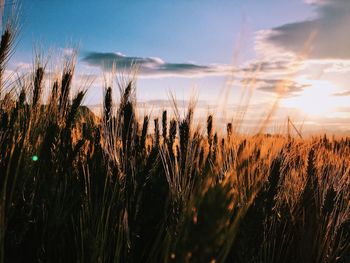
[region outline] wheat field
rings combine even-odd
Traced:
[[[5,70],[13,50],[16,30],[10,22],[2,32],[0,50],[0,262],[279,262],[325,262],[350,263],[350,138],[337,138],[325,135],[303,139],[279,134],[265,134],[247,135],[237,132],[234,123],[228,123],[226,131],[221,134],[215,128],[215,116],[211,115],[198,127],[193,124],[194,106],[189,104],[185,117],[165,111],[159,116],[146,115],[142,118],[138,117],[136,105],[135,81],[131,78],[119,84],[120,101],[113,101],[115,88],[107,85],[103,87],[104,93],[102,115],[96,116],[82,103],[87,90],[75,91],[72,82],[75,72],[76,56],[66,57],[62,65],[62,70],[53,76],[48,73],[44,62],[36,58],[31,75],[13,82],[6,81]],[[49,95],[44,97],[44,89],[49,84]]]

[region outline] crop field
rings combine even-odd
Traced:
[[[159,116],[150,114],[142,116],[137,112],[136,83],[132,77],[125,77],[116,84],[102,86],[104,96],[100,115],[96,115],[83,103],[87,89],[76,90],[72,83],[76,66],[76,55],[64,56],[60,71],[50,75],[41,56],[35,57],[31,74],[9,82],[4,73],[9,59],[14,50],[14,40],[17,33],[16,28],[10,22],[2,32],[0,49],[0,262],[237,262],[350,263],[350,138],[326,135],[303,138],[281,134],[267,134],[263,132],[251,135],[238,132],[236,123],[227,123],[224,132],[219,132],[215,125],[215,115],[208,115],[206,122],[194,126],[194,104],[190,102],[185,114],[178,112],[175,99],[172,113],[165,109]]]

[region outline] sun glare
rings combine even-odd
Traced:
[[[305,88],[298,96],[284,99],[282,102],[282,106],[299,110],[308,115],[315,116],[320,116],[325,115],[332,112],[337,106],[337,101],[332,95],[335,91],[334,85],[327,81],[313,81],[310,86]]]

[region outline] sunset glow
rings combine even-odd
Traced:
[[[39,41],[43,51],[54,48],[52,53],[69,54],[74,46],[79,46],[76,85],[81,86],[89,79],[93,79],[86,96],[85,102],[92,110],[99,108],[103,93],[100,87],[104,82],[103,74],[112,71],[114,64],[118,72],[130,72],[134,66],[137,70],[137,98],[153,108],[159,108],[168,101],[170,92],[183,101],[188,101],[195,90],[200,107],[199,112],[206,112],[209,104],[214,108],[233,107],[249,102],[245,116],[256,116],[256,106],[265,103],[262,108],[267,109],[279,97],[278,110],[274,109],[272,121],[284,120],[286,111],[293,110],[298,112],[317,128],[320,118],[330,132],[350,132],[350,123],[344,121],[346,116],[350,119],[350,40],[348,32],[350,21],[350,2],[343,0],[327,0],[257,1],[220,1],[216,5],[211,1],[145,1],[135,0],[130,2],[106,0],[105,4],[96,4],[91,1],[34,1],[24,1],[21,9],[25,18],[18,48],[10,65],[11,70],[22,69],[25,73],[31,70],[32,44]],[[327,124],[326,116],[342,116],[337,127]],[[247,121],[250,127],[259,125],[262,119]],[[250,97],[240,102],[243,94]],[[270,128],[275,125],[273,121],[267,124]],[[137,19],[129,18],[131,12]],[[223,98],[218,106],[217,98]],[[266,18],[266,13],[274,14]],[[282,91],[278,88],[282,82]],[[232,117],[228,111],[226,117]]]
[[[299,110],[305,114],[310,117],[318,117],[326,115],[334,112],[339,105],[339,101],[331,95],[337,90],[332,84],[326,81],[313,81],[311,85],[303,90],[300,94],[294,97],[283,99],[281,104],[286,107],[293,108]]]

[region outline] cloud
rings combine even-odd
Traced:
[[[207,65],[203,65],[192,63],[172,63],[166,62],[160,58],[154,57],[140,57],[126,56],[120,53],[114,53],[90,52],[84,56],[82,60],[90,66],[96,66],[102,68],[103,70],[110,71],[115,64],[117,70],[129,70],[134,67],[138,70],[139,76],[144,77],[157,77],[180,76],[184,77],[203,76],[218,76],[228,74],[232,68],[232,66],[215,64]]]
[[[325,64],[324,73],[349,73],[350,71],[350,60],[344,60],[338,61],[334,60],[336,61],[325,61]]]
[[[282,88],[284,97],[294,96],[301,92],[307,86],[292,80],[283,80],[289,75],[295,73],[295,69],[301,66],[298,62],[291,60],[289,56],[281,57],[274,57],[267,59],[261,59],[253,60],[239,67],[232,68],[232,66],[219,64],[203,65],[192,63],[169,63],[160,58],[154,57],[138,57],[126,56],[120,53],[116,53],[90,52],[81,58],[87,67],[98,67],[106,71],[110,71],[114,64],[118,70],[129,70],[134,67],[138,68],[138,76],[142,78],[158,78],[174,76],[179,77],[195,77],[218,76],[222,76],[234,73],[235,78],[243,82],[247,80],[254,80],[256,88],[261,91],[271,93],[277,93],[282,91],[277,91],[277,87]]]
[[[31,63],[21,62],[19,62],[15,64],[16,69],[20,70],[21,71],[28,71],[32,70],[33,66]]]
[[[334,93],[333,96],[343,97],[346,96],[350,96],[350,91],[344,91],[346,92]]]
[[[252,61],[250,61],[248,65],[244,66],[239,69],[243,72],[255,72],[258,74],[264,74],[266,77],[266,74],[273,75],[292,73],[294,68],[296,68],[296,63],[295,63],[290,59],[286,59],[279,57],[272,57],[268,60],[269,59],[263,59]]]
[[[290,97],[299,95],[305,88],[310,87],[310,85],[308,84],[303,84],[296,81],[291,80],[287,79],[257,79],[256,82],[257,89],[261,91],[272,93],[279,93],[284,97]]]
[[[322,1],[308,0],[307,3],[314,5],[317,16],[313,19],[307,20],[283,25],[269,30],[261,31],[259,40],[279,47],[288,52],[300,53],[311,35],[315,33],[315,36],[311,44],[310,51],[307,55],[311,58],[316,59],[350,59],[350,36],[348,33],[348,26],[350,23],[350,0],[326,0]]]
[[[329,1],[325,0],[305,0],[304,2],[308,4],[314,5],[318,5],[327,3]]]
[[[345,113],[350,113],[350,107],[338,107],[337,110],[338,112]],[[349,123],[349,122],[347,119],[348,123]]]

